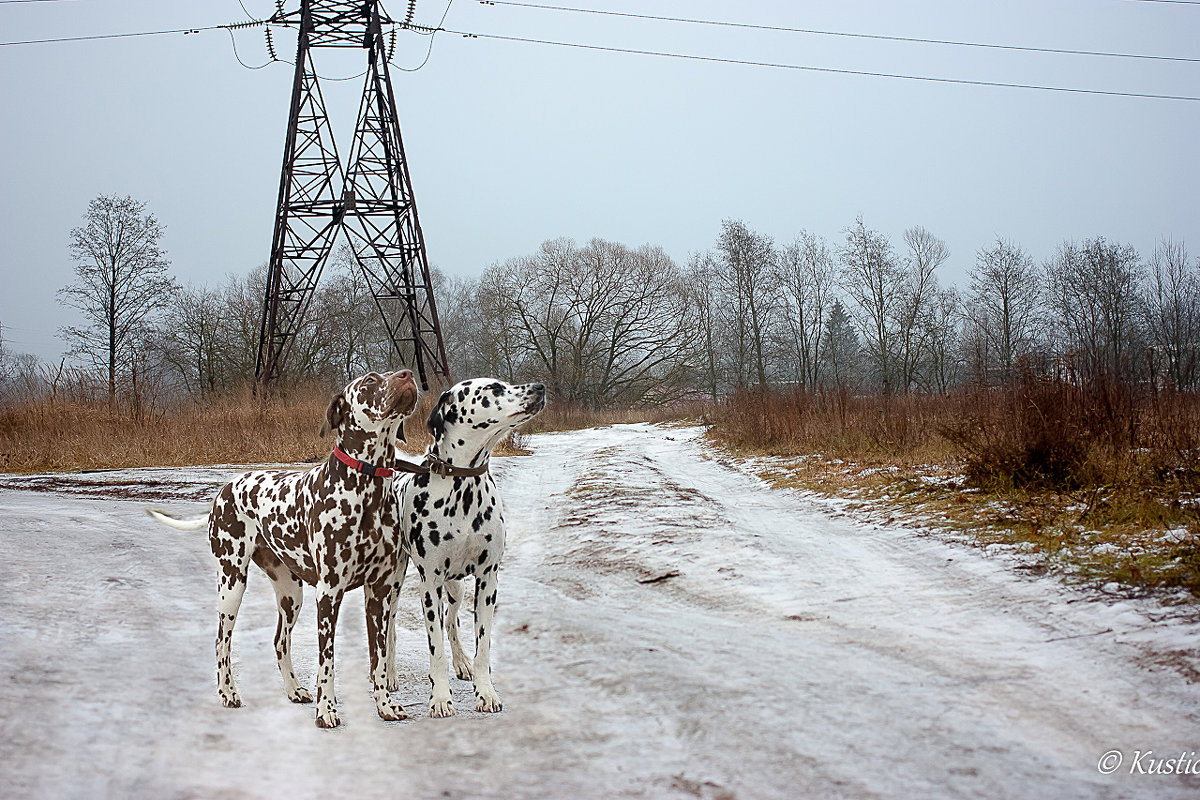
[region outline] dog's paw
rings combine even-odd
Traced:
[[[325,708],[318,707],[315,719],[315,723],[317,727],[327,729],[336,727],[340,725],[340,718],[335,708],[331,705]]]
[[[477,688],[475,689],[476,703],[476,711],[481,712],[495,713],[501,711],[503,707],[501,702],[494,688],[490,687]]]
[[[446,718],[454,716],[455,713],[452,701],[448,696],[443,698],[435,697],[431,698],[429,705],[429,715],[433,718]]]
[[[312,697],[308,690],[301,686],[297,686],[295,689],[288,693],[289,700],[294,703],[308,703],[312,702]]]
[[[409,715],[405,712],[400,705],[395,703],[389,698],[385,698],[376,702],[377,712],[380,718],[386,721],[396,721],[408,719]]]
[[[469,681],[473,679],[473,667],[471,659],[465,657],[460,660],[455,660],[454,665],[455,674],[458,679],[465,681]]]
[[[237,692],[232,690],[221,690],[219,693],[222,704],[225,708],[236,708],[241,707],[242,703]]]

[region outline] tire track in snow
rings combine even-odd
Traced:
[[[887,795],[1020,796],[1022,790],[1057,796],[1186,796],[1200,781],[1176,778],[1153,785],[1099,776],[1093,760],[1112,746],[1189,748],[1189,725],[1198,720],[1197,692],[1174,676],[1142,675],[1135,665],[1136,648],[1106,650],[1094,642],[1047,639],[1079,633],[1091,621],[1069,605],[1057,583],[1020,580],[969,552],[897,530],[873,531],[846,520],[833,521],[816,506],[704,458],[695,433],[626,425],[597,440],[541,439],[537,457],[572,461],[576,466],[568,489],[558,491],[559,516],[536,532],[541,562],[521,564],[521,576],[576,602],[541,629],[560,648],[593,654],[576,667],[585,684],[606,685],[622,678],[610,665],[633,663],[630,646],[666,653],[679,663],[659,674],[635,673],[654,698],[699,697],[699,719],[667,702],[661,710],[687,722],[686,729],[705,732],[704,716],[735,709],[746,682],[766,687],[766,708],[781,703],[818,722],[816,735],[803,735],[787,715],[756,717],[784,741],[798,736],[797,755],[819,753],[818,766],[866,758],[887,774],[866,776],[819,770],[808,779],[827,779],[830,791]],[[715,755],[705,764],[715,785],[736,786],[740,765]],[[681,576],[651,587],[637,585],[637,578],[679,568]],[[734,748],[741,758],[765,744],[758,733],[751,748]],[[696,674],[688,670],[688,661],[707,664]],[[725,694],[729,705],[711,701]]]

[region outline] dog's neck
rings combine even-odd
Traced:
[[[397,437],[392,425],[378,431],[369,432],[347,426],[337,436],[337,446],[349,456],[376,466],[386,466],[392,459],[392,443]],[[330,459],[335,459],[331,454]]]
[[[428,452],[437,459],[457,467],[472,468],[481,466],[490,458],[492,451],[502,435],[503,431],[498,435],[486,438],[482,443],[478,442],[465,441],[460,445],[457,439],[445,435],[436,437]]]

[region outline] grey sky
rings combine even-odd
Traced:
[[[660,244],[679,261],[713,244],[722,218],[736,217],[784,242],[804,227],[836,242],[856,215],[896,239],[905,228],[919,223],[947,241],[953,255],[941,279],[960,283],[978,248],[998,235],[1017,240],[1042,260],[1064,239],[1099,235],[1133,244],[1146,256],[1161,235],[1186,239],[1199,254],[1200,104],[927,83],[654,58],[439,35],[428,65],[413,74],[394,72],[404,137],[431,261],[451,274],[474,275],[494,261],[530,252],[544,239],[565,236]],[[97,193],[127,193],[145,201],[167,229],[165,244],[181,281],[214,284],[267,260],[292,72],[285,63],[250,72],[237,64],[224,30],[196,34],[0,48],[0,188],[0,323],[11,348],[55,359],[63,348],[55,330],[75,318],[55,303],[55,291],[73,278],[66,237]],[[456,0],[445,25],[459,30],[859,70],[1165,94],[1200,95],[1200,65],[1021,53],[692,26],[480,5],[472,0]],[[568,5],[797,27],[1036,46],[1200,57],[1200,6],[1119,0],[944,0],[815,2],[579,0]],[[245,18],[236,0],[64,0],[0,4],[0,40],[215,25]],[[343,160],[349,147],[361,80],[323,84]],[[361,72],[361,52],[317,51],[322,75],[343,76]],[[266,60],[261,28],[236,33],[242,60],[255,65]],[[423,59],[427,38],[400,33],[395,63],[414,66]],[[445,7],[443,0],[419,0],[416,21],[434,25]],[[294,56],[294,37],[277,30],[277,50],[285,59]],[[269,0],[242,0],[255,17],[272,13]],[[406,2],[391,0],[389,11],[402,17]]]

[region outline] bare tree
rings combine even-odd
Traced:
[[[1150,263],[1150,284],[1146,308],[1146,322],[1148,335],[1155,348],[1156,359],[1165,367],[1165,376],[1178,388],[1191,389],[1196,388],[1200,361],[1200,258],[1193,266],[1188,264],[1188,255],[1185,243],[1164,239],[1157,245]]]
[[[899,337],[895,325],[904,297],[906,271],[898,264],[890,241],[882,233],[866,228],[860,215],[853,225],[845,229],[845,241],[838,254],[845,269],[842,275],[843,288],[856,306],[856,312],[864,335],[867,354],[872,362],[885,394],[892,392],[899,377]]]
[[[477,296],[484,320],[480,328],[497,348],[498,361],[506,365],[509,377],[541,378],[561,398],[595,406],[663,399],[682,384],[696,335],[695,312],[679,270],[660,248],[647,246],[635,250],[597,238],[580,248],[567,239],[546,242],[538,254],[492,266],[481,277]]]
[[[4,338],[4,326],[0,322],[0,383],[6,383],[11,377],[14,371],[14,366],[12,362],[12,358],[6,346]]]
[[[370,287],[367,276],[348,242],[342,241],[330,261],[330,270],[319,289],[321,296],[318,304],[329,326],[327,331],[313,331],[327,338],[331,363],[320,370],[336,376],[335,383],[344,383],[371,369],[380,370],[397,366],[400,356],[391,345],[384,320]],[[434,268],[431,276],[436,284],[445,282],[444,276]]]
[[[206,394],[226,385],[220,347],[221,327],[224,321],[220,293],[205,287],[187,287],[176,293],[166,312],[157,340],[162,359],[179,378],[188,391]]]
[[[570,279],[576,265],[576,247],[571,239],[561,238],[542,243],[538,253],[528,257],[511,259],[488,269],[481,278],[481,293],[491,326],[498,331],[509,371],[506,377],[533,375],[543,379],[555,396],[574,397],[575,391],[571,371],[571,342],[577,335],[570,301],[571,291]]]
[[[920,384],[926,389],[944,394],[962,379],[962,371],[958,355],[961,350],[960,322],[962,318],[961,309],[961,296],[954,286],[943,289],[935,289],[921,320],[924,355],[921,367]]]
[[[231,274],[221,291],[222,319],[220,346],[226,383],[231,385],[254,380],[264,296],[266,289],[267,265],[265,261],[242,276]]]
[[[680,391],[697,336],[696,318],[679,270],[661,247],[645,245],[635,250],[625,251],[619,282],[601,313],[596,357],[589,372],[589,399],[594,406],[642,401],[658,402],[670,399]]]
[[[1055,256],[1046,266],[1049,305],[1054,316],[1062,350],[1076,354],[1079,360],[1077,366],[1089,377],[1127,373],[1133,368],[1134,343],[1138,334],[1138,310],[1141,303],[1140,291],[1144,272],[1138,253],[1132,246],[1108,243],[1102,236],[1077,244],[1066,242],[1060,246]]]
[[[436,292],[439,314],[448,361],[457,376],[465,377],[482,376],[507,376],[512,374],[511,365],[502,356],[511,341],[511,326],[503,326],[498,330],[490,329],[486,298],[478,279],[459,277],[447,277]]]
[[[949,251],[944,242],[921,226],[906,229],[903,236],[908,252],[901,302],[897,305],[896,316],[898,376],[901,390],[906,392],[916,384],[930,344],[927,334],[932,330],[927,319],[940,292],[934,271],[949,258]]]
[[[774,260],[774,248],[770,238],[752,231],[741,220],[724,220],[716,248],[721,268],[719,274],[730,310],[730,320],[736,352],[735,363],[738,386],[745,386],[750,382],[744,366],[749,365],[758,384],[765,386],[768,382],[767,372],[766,345],[773,309],[771,270]]]
[[[1043,307],[1043,284],[1032,257],[1017,244],[998,238],[993,245],[978,250],[974,269],[969,272],[969,313],[981,336],[983,372],[990,372],[989,365],[994,362],[996,375],[1002,381],[1011,380],[1015,375],[1017,360],[1035,347],[1038,337]]]
[[[798,382],[803,388],[814,389],[818,384],[821,370],[820,357],[827,312],[834,288],[833,258],[828,245],[822,238],[802,230],[796,240],[779,250],[774,279],[782,290],[781,316],[788,335],[789,355],[794,358]]]
[[[133,363],[131,348],[141,329],[154,314],[168,304],[177,287],[168,273],[169,262],[160,244],[162,229],[155,217],[145,211],[145,204],[128,197],[102,196],[92,200],[85,215],[85,224],[70,231],[70,252],[75,263],[76,281],[59,291],[60,302],[81,312],[87,323],[82,327],[67,327],[61,332],[71,345],[71,354],[82,357],[107,374],[109,401],[115,399],[118,380]]]
[[[722,315],[717,296],[717,267],[715,257],[710,252],[692,254],[683,284],[690,298],[698,331],[696,351],[703,388],[712,400],[716,401],[723,386],[723,366],[722,337],[719,329],[722,323]]]

